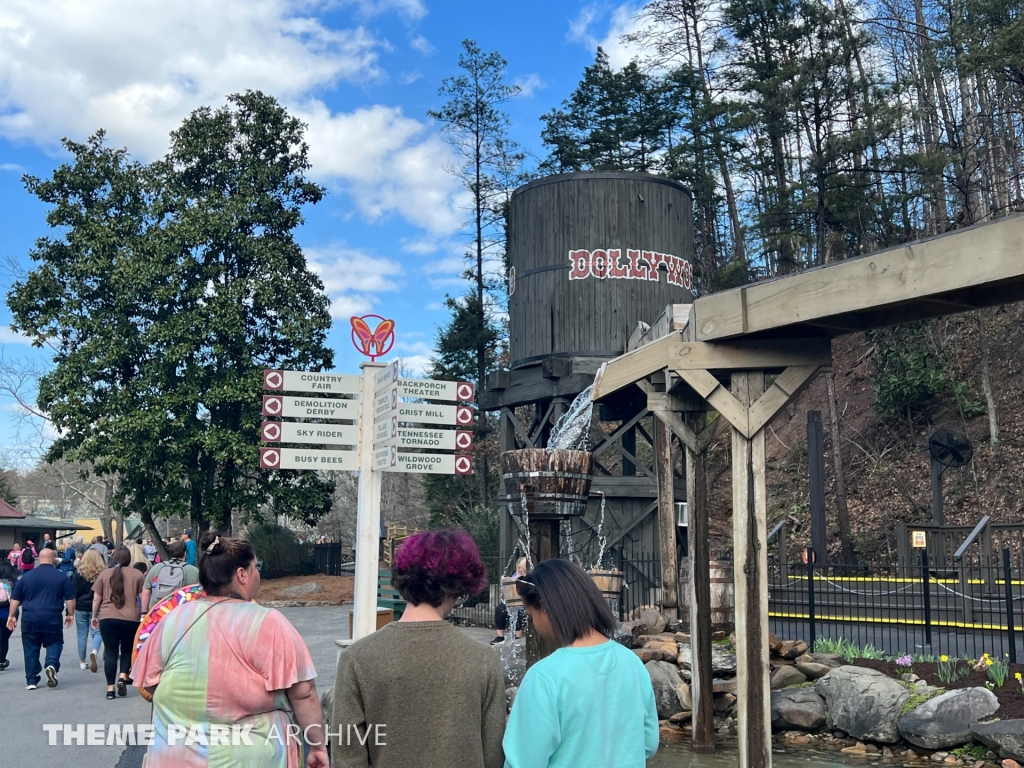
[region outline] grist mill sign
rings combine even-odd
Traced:
[[[581,280],[589,278],[604,279],[625,279],[658,282],[663,271],[668,284],[692,289],[693,270],[691,263],[683,258],[658,252],[636,249],[597,249],[593,250],[579,249],[569,251],[570,269],[569,280]]]

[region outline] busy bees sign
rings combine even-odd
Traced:
[[[668,284],[691,289],[693,281],[693,271],[690,262],[680,257],[659,252],[636,249],[598,249],[592,250],[579,249],[569,251],[570,272],[569,277],[570,281],[592,278],[599,279],[617,279],[640,280],[659,282],[663,273]]]

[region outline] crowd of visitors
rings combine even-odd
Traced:
[[[249,541],[208,531],[197,543],[188,531],[159,549],[140,540],[112,547],[99,536],[88,546],[80,539],[59,552],[47,536],[38,551],[29,540],[0,565],[0,672],[8,667],[8,641],[20,620],[27,689],[35,690],[45,674],[48,688],[57,688],[64,627],[76,623],[80,668],[97,672],[99,647],[102,642],[107,700],[126,696],[132,684],[152,703],[153,739],[147,750],[146,768],[223,765],[298,768],[419,766],[423,768],[558,768],[583,765],[601,768],[642,768],[658,746],[658,721],[651,680],[638,656],[610,639],[618,625],[596,585],[579,567],[556,558],[528,570],[526,561],[517,562],[517,586],[532,628],[558,649],[526,671],[509,714],[500,655],[462,633],[446,620],[457,602],[487,587],[487,572],[473,540],[464,531],[444,530],[414,534],[396,551],[391,582],[408,604],[401,618],[341,652],[336,674],[334,710],[325,728],[311,656],[301,636],[279,611],[256,603],[261,582],[256,553]],[[173,738],[181,727],[211,735],[245,728],[245,740]],[[523,632],[505,614],[498,633]],[[386,739],[369,733],[384,725]]]

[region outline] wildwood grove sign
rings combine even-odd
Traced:
[[[638,249],[598,249],[592,250],[578,249],[569,251],[570,270],[569,281],[588,279],[586,278],[641,280],[658,282],[663,271],[669,284],[692,289],[693,279],[693,269],[691,263],[685,259],[670,254]]]

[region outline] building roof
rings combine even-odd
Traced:
[[[91,526],[81,525],[69,520],[56,520],[27,516],[15,518],[0,516],[0,528],[14,528],[48,530],[91,530]]]
[[[2,499],[0,499],[0,518],[23,518],[26,516],[8,503]]]

